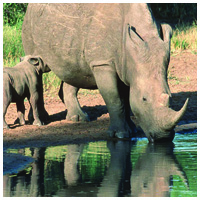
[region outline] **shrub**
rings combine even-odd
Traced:
[[[4,23],[3,30],[3,57],[4,61],[7,60],[7,62],[11,62],[9,61],[14,60],[19,59],[19,57],[24,56],[24,52],[22,44],[21,31],[20,25],[16,26],[10,26],[6,24],[6,26]]]
[[[28,5],[28,3],[3,3],[3,18],[4,24],[10,24],[8,25],[12,26],[19,23],[20,22],[22,22]]]
[[[177,23],[175,24],[182,22],[186,23],[188,22],[192,22],[197,20],[197,4],[195,3],[150,3],[153,13],[156,19],[161,19],[159,20],[169,22]]]

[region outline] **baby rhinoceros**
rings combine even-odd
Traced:
[[[41,94],[41,90],[43,90],[42,79],[42,73],[50,71],[48,67],[39,56],[32,56],[28,55],[20,59],[22,61],[12,68],[8,67],[3,67],[3,128],[9,128],[9,127],[5,120],[5,116],[9,105],[11,102],[15,102],[17,107],[18,118],[20,125],[24,125],[25,123],[24,115],[25,113],[24,99],[27,98],[33,111],[33,116],[34,120],[33,124],[38,126],[42,125],[40,118],[39,120],[38,105],[39,99]]]

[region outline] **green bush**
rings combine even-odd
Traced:
[[[22,23],[23,21],[24,16],[28,5],[28,3],[4,3],[3,6],[3,18],[4,24],[9,24],[11,26],[15,25],[19,23]]]
[[[184,22],[185,23],[190,22],[197,21],[197,3],[150,3],[151,8],[156,19],[159,19],[163,21],[172,22],[177,24],[178,23]]]
[[[187,22],[190,21],[196,21],[197,19],[197,3],[150,3],[150,5],[154,14],[154,16],[158,19],[160,19],[170,21],[175,21],[179,22],[183,21]],[[10,25],[14,25],[23,20],[28,4],[29,3],[4,3],[3,6],[3,15],[4,23],[8,23]]]
[[[21,25],[11,26],[4,24],[3,29],[3,54],[4,64],[6,61],[6,65],[10,65],[10,64],[7,64],[11,62],[12,65],[13,60],[15,62],[16,58],[18,61],[20,57],[23,56],[24,56],[24,52],[22,44],[21,31]]]

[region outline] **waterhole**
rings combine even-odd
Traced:
[[[16,173],[13,171],[4,172],[3,181],[3,193],[4,197],[96,197],[100,196],[107,197],[128,197],[132,196],[139,197],[145,196],[150,197],[162,196],[179,197],[193,197],[197,196],[197,133],[188,133],[186,134],[176,134],[173,143],[163,144],[149,144],[146,138],[129,141],[105,141],[91,142],[84,144],[70,144],[66,145],[37,148],[13,149],[7,150],[7,153],[16,153],[25,156],[29,156],[23,158],[34,158],[33,162],[26,166],[26,168]],[[12,163],[14,169],[16,163]]]

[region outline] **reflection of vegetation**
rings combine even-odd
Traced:
[[[144,153],[147,146],[148,142],[147,138],[143,138],[143,139],[138,140],[136,145],[134,145],[131,151],[131,158],[132,168],[134,168],[134,166],[137,162],[138,158],[140,157],[141,153]]]
[[[94,180],[97,181],[101,180],[102,179],[109,164],[110,158],[110,153],[108,149],[105,141],[101,142],[91,143],[85,147],[79,161],[79,167],[83,182],[84,181],[89,180],[93,182]]]
[[[64,145],[62,146],[48,147],[45,154],[45,159],[56,161],[62,162],[67,152],[67,145]]]
[[[185,186],[183,182],[181,180],[180,182],[180,177],[175,176],[174,178],[173,176],[173,188],[171,192],[171,196],[174,197],[188,197],[197,196],[197,137],[194,136],[194,134],[185,134],[183,135],[178,135],[176,136],[174,141],[175,145],[174,153],[178,162],[179,162],[182,167],[182,169],[185,173],[188,180],[189,190],[184,190]]]
[[[64,172],[63,174],[64,169],[63,166],[63,162],[55,161],[54,161],[55,159],[51,160],[45,160],[44,177],[44,183],[45,193],[48,194],[55,195],[57,191],[58,191],[63,188],[64,184],[65,186]]]

